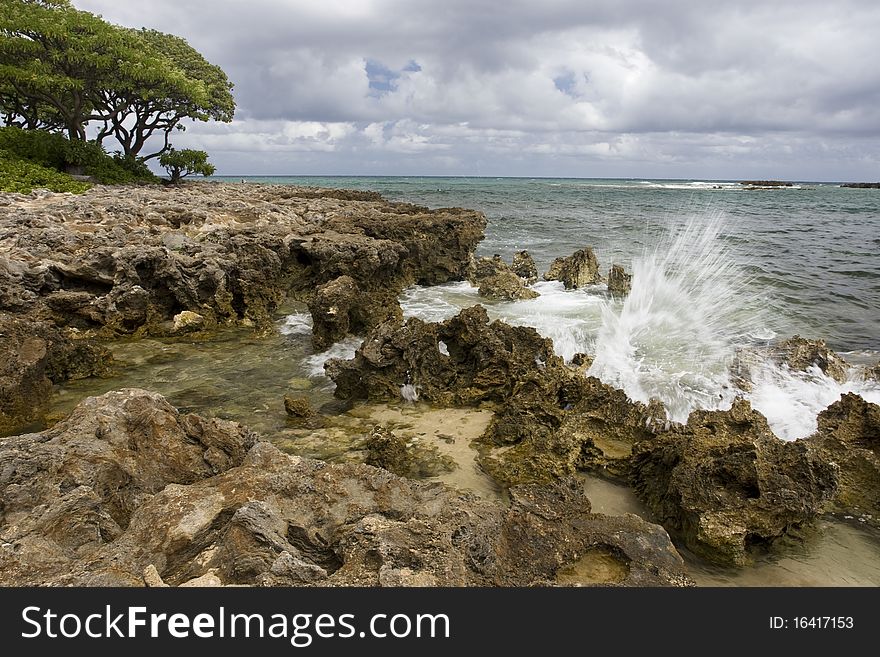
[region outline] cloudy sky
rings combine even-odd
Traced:
[[[220,174],[488,175],[605,177],[774,178],[817,180],[880,180],[880,3],[875,0],[724,0],[309,0],[142,0],[74,0],[74,5],[125,26],[153,28],[183,36],[212,62],[220,65],[235,84],[236,118],[232,124],[196,124],[175,138],[175,146],[207,149]]]

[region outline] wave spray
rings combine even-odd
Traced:
[[[671,420],[684,423],[692,409],[728,409],[736,393],[730,381],[729,369],[737,346],[753,340],[761,331],[763,313],[758,309],[757,296],[750,292],[743,269],[733,261],[722,242],[720,214],[713,214],[706,218],[692,217],[686,224],[671,228],[651,251],[634,260],[632,290],[621,307],[608,303],[602,308],[602,324],[596,337],[595,360],[588,373],[624,390],[632,399],[647,402],[652,396],[663,402]]]

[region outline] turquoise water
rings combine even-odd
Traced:
[[[732,181],[397,177],[248,177],[247,181],[372,190],[391,200],[412,202],[434,208],[459,206],[483,210],[489,221],[486,238],[477,250],[480,255],[500,254],[508,259],[516,250],[529,249],[542,272],[553,259],[587,245],[593,246],[604,270],[614,261],[630,270],[634,260],[650,251],[673,227],[721,218],[719,239],[725,252],[746,273],[743,292],[765,311],[766,328],[774,333],[826,339],[833,348],[844,352],[880,349],[880,190],[846,189],[830,183],[800,183],[791,188],[749,190]]]

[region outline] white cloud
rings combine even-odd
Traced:
[[[181,35],[229,74],[236,84],[237,122],[224,128],[198,123],[177,139],[215,152],[220,169],[243,173],[242,163],[287,173],[292,166],[326,167],[308,172],[433,173],[544,175],[593,175],[753,177],[759,168],[776,177],[876,178],[880,132],[879,4],[872,1],[840,0],[831,11],[826,1],[804,0],[707,2],[631,0],[555,0],[543,2],[471,0],[273,1],[227,2],[154,0],[148,6],[104,0],[73,0],[77,6],[124,25],[151,27]]]

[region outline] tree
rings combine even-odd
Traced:
[[[215,171],[215,167],[207,162],[208,154],[204,151],[188,149],[179,150],[171,149],[161,155],[159,159],[160,164],[168,171],[171,183],[175,184],[182,178],[195,173],[210,177]]]
[[[145,49],[166,61],[160,71],[162,77],[147,84],[138,79],[123,80],[102,92],[99,107],[106,118],[104,128],[99,132],[98,142],[112,134],[120,144],[124,155],[145,161],[159,156],[171,148],[170,136],[174,129],[183,130],[182,118],[203,121],[213,120],[228,122],[234,117],[235,103],[231,93],[232,85],[220,67],[211,64],[182,38],[152,30],[129,30],[131,38],[142,41]],[[140,154],[149,137],[157,131],[164,135],[164,144],[161,149],[145,156]]]
[[[4,10],[0,18],[0,90],[4,99],[3,113],[11,124],[62,130],[71,139],[86,140],[86,123],[99,117],[94,114],[94,101],[100,90],[121,76],[139,77],[148,56],[118,29],[91,14],[74,9],[67,0],[3,0]],[[154,61],[149,68],[158,66],[160,62]]]
[[[222,69],[211,64],[182,38],[150,30],[136,30],[114,26],[87,12],[74,9],[67,0],[2,0],[3,12],[0,16],[0,114],[7,125],[63,131],[71,140],[85,140],[87,124],[98,121],[97,143],[113,136],[119,143],[124,156],[142,161],[159,156],[171,148],[170,134],[176,129],[183,129],[182,119],[231,121],[235,108],[231,85]],[[164,135],[164,145],[157,151],[145,156],[140,154],[148,139],[156,132]]]

